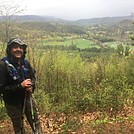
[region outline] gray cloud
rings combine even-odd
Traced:
[[[31,14],[44,15],[53,16],[66,19],[75,19],[86,18],[105,17],[118,16],[122,16],[131,15],[131,11],[132,13],[134,10],[134,0],[78,0],[80,1],[72,0],[49,0],[49,3],[48,0],[38,0],[38,2],[35,0],[32,6],[32,2],[31,5],[28,5],[28,9],[26,13],[27,14]],[[40,4],[41,2],[41,6]]]

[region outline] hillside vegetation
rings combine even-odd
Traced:
[[[52,132],[63,133],[72,133],[74,132],[79,134],[91,132],[92,133],[109,133],[112,131],[115,133],[129,133],[134,132],[133,126],[134,117],[133,113],[134,99],[134,56],[133,33],[134,27],[131,20],[124,20],[119,23],[110,26],[98,25],[78,25],[70,23],[50,21],[51,22],[34,22],[36,21],[18,22],[12,23],[6,32],[4,25],[7,26],[4,22],[1,21],[0,28],[1,28],[0,35],[0,52],[1,59],[5,54],[7,34],[8,38],[17,36],[23,39],[28,44],[27,57],[26,57],[31,63],[36,70],[36,88],[35,95],[41,116],[42,125],[45,132],[52,133]],[[0,118],[6,120],[7,116],[5,110],[4,105],[0,102]],[[5,131],[2,125],[0,131]],[[116,132],[116,127],[118,128]]]

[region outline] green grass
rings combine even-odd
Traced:
[[[95,43],[91,40],[87,40],[82,38],[78,39],[69,39],[63,42],[58,41],[48,42],[43,43],[46,45],[50,44],[51,45],[62,45],[66,46],[75,45],[79,48],[81,49],[88,48],[96,47],[99,48],[99,46],[94,44]]]
[[[67,38],[69,39],[67,39],[64,41],[44,41],[44,43],[42,44],[47,45],[61,45],[65,46],[76,45],[77,48],[83,49],[87,48],[91,48],[95,47],[96,48],[100,48],[100,46],[96,44],[95,43],[94,41],[81,38],[75,39]],[[112,48],[115,48],[116,49],[118,44],[122,43],[121,42],[113,41],[115,42],[110,42],[102,43],[103,46],[108,46]],[[130,49],[133,50],[134,50],[134,46],[130,46]]]
[[[95,43],[93,41],[84,39],[80,38],[82,39],[68,40],[64,42],[67,46],[70,45],[75,45],[79,48],[84,49],[85,48],[89,48],[93,46],[92,44]],[[95,47],[95,46],[94,45],[94,47]]]

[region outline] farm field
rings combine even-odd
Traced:
[[[93,41],[84,39],[82,38],[78,39],[68,39],[64,41],[60,42],[61,41],[56,41],[50,42],[52,41],[48,42],[45,42],[45,40],[43,44],[46,45],[64,45],[65,46],[76,45],[76,47],[81,49],[94,47],[101,48],[97,45],[95,45]]]

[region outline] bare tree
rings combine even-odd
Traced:
[[[21,9],[21,8],[19,4],[11,3],[12,1],[11,2],[7,1],[3,1],[5,2],[0,3],[0,16],[1,30],[2,32],[0,33],[1,35],[0,40],[2,40],[0,41],[4,43],[8,41],[11,36],[12,38],[12,31],[15,23],[17,19],[17,16],[21,13],[22,13],[24,9]]]

